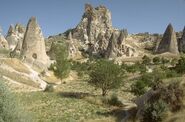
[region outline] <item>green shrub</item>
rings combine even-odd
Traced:
[[[32,122],[32,118],[23,110],[22,106],[19,105],[21,104],[18,104],[17,98],[12,94],[2,82],[3,82],[1,78],[0,81],[1,79],[0,84],[0,122]]]
[[[54,89],[53,85],[49,84],[48,84],[45,89],[44,92],[53,92],[54,90]]]
[[[122,106],[123,104],[122,103],[114,93],[108,101],[109,105],[116,106]]]
[[[167,105],[164,101],[160,100],[158,100],[153,103],[147,103],[144,107],[144,108],[141,121],[144,122],[161,122],[165,119],[167,110],[169,109],[167,109]]]
[[[151,63],[151,59],[147,56],[145,54],[142,58],[142,63],[146,65],[150,64]]]
[[[103,96],[107,95],[108,91],[112,89],[114,89],[120,87],[120,86],[123,81],[124,75],[120,66],[116,64],[113,63],[113,61],[103,60],[99,60],[92,66],[92,70],[89,75],[90,78],[88,82],[94,86],[101,89],[102,91],[102,96]]]
[[[183,108],[184,104],[183,105],[184,93],[184,89],[180,84],[179,82],[173,82],[171,83],[166,87],[159,88],[161,89],[161,98],[169,105],[169,109],[174,112],[174,111],[178,111]]]
[[[154,57],[153,60],[154,65],[155,64],[159,64],[161,60],[160,59],[159,57]]]
[[[147,90],[148,85],[143,81],[141,80],[139,80],[137,81],[131,85],[131,91],[134,95],[139,96],[144,94]]]

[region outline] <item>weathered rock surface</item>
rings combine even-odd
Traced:
[[[181,52],[185,52],[185,28],[184,26],[182,37],[179,41],[179,51]]]
[[[177,41],[176,34],[171,24],[169,24],[164,34],[162,39],[159,44],[156,51],[158,53],[163,53],[168,52],[172,53],[177,54],[179,53],[178,49],[178,45]]]
[[[133,53],[137,53],[136,49],[135,49],[131,46],[125,44],[124,42],[128,34],[126,30],[119,30],[112,27],[111,12],[104,6],[99,6],[95,8],[93,8],[90,4],[86,4],[85,7],[85,13],[83,14],[81,22],[77,25],[77,27],[71,30],[69,30],[67,35],[70,35],[70,40],[69,38],[67,39],[72,41],[70,42],[78,42],[80,46],[81,47],[70,46],[74,48],[71,49],[80,49],[84,54],[84,52],[90,55],[101,57],[113,58],[125,56],[137,56]],[[76,51],[70,51],[74,53]],[[70,44],[73,45],[73,43]]]
[[[0,34],[0,48],[3,48],[8,49],[8,42],[7,41],[1,33]]]
[[[16,24],[15,27],[12,25],[10,25],[8,32],[6,36],[6,40],[8,41],[9,47],[11,50],[14,50],[18,43],[22,45],[23,37],[24,39],[25,27],[24,26],[20,24]],[[20,48],[19,49],[17,47],[17,50],[21,51],[20,50]],[[20,46],[18,47],[22,47]]]
[[[28,62],[29,63],[39,67],[40,68],[44,68],[48,65],[49,59],[47,55],[46,54],[45,43],[43,35],[41,29],[38,24],[35,17],[31,17],[31,18],[28,23],[27,26],[23,41],[22,45],[21,54],[20,54],[24,61]]]

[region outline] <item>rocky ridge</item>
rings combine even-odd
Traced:
[[[119,30],[112,27],[111,13],[105,6],[101,6],[101,5],[95,8],[93,8],[90,4],[86,4],[85,7],[85,11],[82,17],[81,21],[77,26],[77,27],[67,32],[67,35],[70,35],[71,39],[74,43],[76,41],[75,40],[79,43],[80,47],[76,47],[76,49],[79,49],[84,52],[91,56],[105,57],[109,58],[124,57],[128,57],[137,56],[138,54],[137,50],[131,46],[125,44],[125,38],[126,40],[128,34],[126,30]]]

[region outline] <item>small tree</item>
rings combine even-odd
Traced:
[[[102,96],[106,96],[107,95],[109,90],[114,89],[120,87],[121,84],[123,80],[123,73],[121,67],[119,65],[115,64],[111,61],[105,60],[100,60],[96,62],[92,68],[92,72],[91,70],[89,77],[90,75],[90,78],[88,82],[98,88],[101,88],[102,92]]]
[[[55,51],[54,51],[56,59],[56,62],[55,63],[51,65],[50,69],[52,69],[53,70],[55,75],[59,78],[62,79],[68,76],[70,71],[70,63],[68,59],[67,60],[68,56],[68,52],[67,45],[62,43],[61,45],[59,42],[59,44],[55,46]]]

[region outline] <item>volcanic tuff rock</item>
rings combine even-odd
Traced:
[[[185,26],[183,32],[182,37],[179,41],[179,51],[181,52],[185,52]]]
[[[162,39],[159,44],[156,51],[158,53],[163,53],[168,52],[172,53],[177,54],[179,53],[178,49],[178,45],[177,41],[176,34],[171,24],[169,24],[164,34]]]
[[[127,31],[125,30],[119,30],[112,27],[111,12],[104,6],[99,6],[95,8],[93,8],[90,4],[86,4],[85,7],[85,13],[83,14],[81,22],[77,25],[77,27],[73,29],[68,31],[68,36],[70,32],[71,33],[70,37],[73,41],[74,43],[76,39],[80,46],[75,48],[78,49],[90,55],[105,57],[109,58],[113,58],[125,56],[135,56],[136,50],[130,46],[125,45],[124,42],[127,36]],[[133,54],[127,54],[130,53],[133,52]],[[114,36],[114,40],[113,38],[112,36]]]
[[[4,48],[8,49],[8,42],[7,41],[1,33],[0,34],[0,48]]]
[[[37,23],[36,18],[32,16],[27,25],[27,26],[23,41],[21,52],[21,56],[23,59],[24,60],[29,63],[39,67],[39,68],[43,68],[48,65],[49,59],[47,55],[46,56],[45,44],[44,37],[43,37],[41,29]]]
[[[10,25],[6,38],[7,42],[8,40],[9,48],[12,50],[14,50],[16,46],[18,43],[22,45],[22,43],[25,31],[25,27],[24,26],[20,24],[16,24],[15,27],[12,25]],[[19,49],[20,51],[20,48]]]

